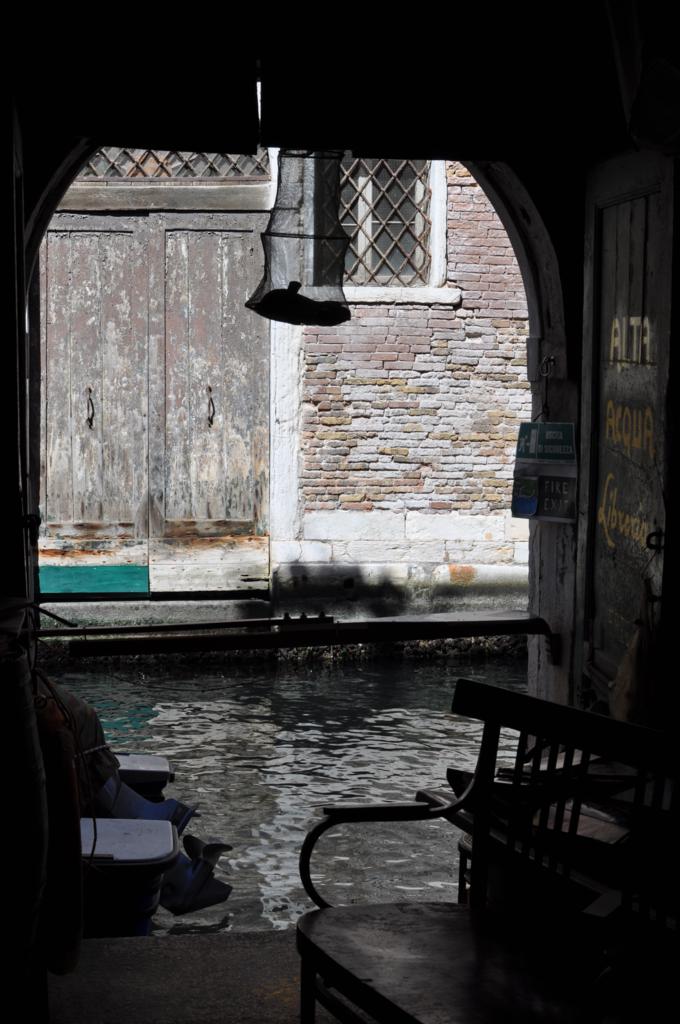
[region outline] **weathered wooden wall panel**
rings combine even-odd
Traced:
[[[593,188],[588,272],[592,285],[587,313],[591,327],[584,368],[583,479],[581,502],[583,529],[579,559],[581,580],[580,589],[585,608],[583,669],[595,695],[606,701],[608,685],[616,676],[634,642],[645,588],[653,595],[661,595],[667,464],[665,447],[670,339],[670,269],[669,177],[660,158],[639,157],[631,162],[627,171],[603,169]]]
[[[654,330],[649,312],[657,307],[652,265],[645,260],[650,219],[659,194],[622,203],[602,212],[602,278],[616,286],[602,289],[599,415],[604,422],[598,445],[597,524],[594,540],[593,608],[595,619],[592,654],[594,664],[611,677],[631,640],[632,625],[639,613],[641,591],[632,594],[618,584],[623,574],[641,581],[648,572],[660,571],[661,557],[651,559],[646,537],[663,524],[663,391],[659,395],[658,354],[652,351]]]
[[[153,561],[149,568],[150,590],[154,592],[189,592],[240,591],[266,591],[268,586],[268,556],[267,562],[250,567],[247,563],[236,565],[225,565],[221,563],[205,563],[185,562],[175,559],[168,563]]]
[[[269,570],[269,549],[268,538],[251,536],[240,538],[217,536],[189,542],[177,539],[153,539],[149,541],[150,581],[151,589],[156,591],[199,590],[260,590],[267,587]]]
[[[101,287],[99,240],[95,233],[72,233],[70,247],[69,328],[69,350],[71,429],[71,442],[73,454],[73,504],[75,521],[102,521],[104,516],[103,447],[103,420],[104,386],[101,329]],[[92,418],[88,427],[88,409],[92,410]]]
[[[103,487],[108,517],[113,521],[134,521],[138,536],[147,536],[147,356],[148,300],[145,269],[146,250],[144,225],[140,224],[134,235],[121,236],[108,233],[100,236],[102,263],[109,270],[102,289],[101,320],[103,359],[102,405],[103,451]]]
[[[189,367],[187,403],[188,417],[185,434],[188,444],[190,457],[191,517],[204,520],[229,518],[226,506],[226,479],[229,471],[223,456],[222,435],[225,416],[223,400],[223,375],[229,368],[220,365],[222,334],[222,307],[225,300],[219,257],[219,237],[211,232],[188,232],[187,237],[189,296]]]
[[[268,417],[265,412],[269,406],[269,341],[266,323],[248,309],[244,317],[232,302],[224,307],[223,360],[230,370],[225,377],[225,405],[232,411],[225,423],[225,456],[231,468],[227,493],[227,504],[231,518],[252,520],[256,534],[264,534],[268,528],[269,430]],[[251,295],[259,282],[261,271],[261,254],[258,235],[249,234],[232,240],[222,238],[223,274],[228,293]]]
[[[263,414],[267,407],[268,375],[265,331],[250,311],[244,310],[239,297],[249,294],[255,275],[252,268],[254,241],[251,235],[228,231],[168,230],[166,237],[166,335],[165,344],[166,388],[165,515],[168,520],[201,519],[254,520],[263,516],[254,506],[263,500],[255,488],[263,471],[263,435],[268,433]]]
[[[148,305],[146,235],[144,222],[119,219],[56,217],[45,241],[43,282],[47,315],[44,333],[44,374],[45,464],[41,492],[43,521],[41,555],[44,562],[59,566],[82,564],[146,564],[147,510],[147,359]]]
[[[269,324],[243,307],[244,299],[254,290],[262,270],[258,236],[251,216],[153,216],[152,233],[165,239],[155,242],[152,278],[165,279],[164,308],[154,313],[154,375],[163,376],[165,395],[165,420],[154,419],[150,454],[152,507],[151,538],[174,539],[174,546],[150,544],[151,589],[176,590],[236,589],[265,585],[268,572],[268,544],[264,538],[253,561],[252,539],[267,532],[269,436]],[[227,569],[224,554],[241,548],[241,564]],[[208,548],[203,547],[206,538],[212,539]]]
[[[160,429],[158,440],[163,442],[163,454],[158,463],[152,462],[160,477],[160,501],[163,518],[191,518],[191,480],[189,387],[190,347],[188,260],[188,240],[185,233],[173,232],[166,238],[161,239],[160,244],[165,246],[165,253],[159,277],[160,281],[165,280],[165,307],[161,306],[161,316],[165,316],[165,337],[161,337],[160,349],[154,354],[154,361],[159,370],[165,369],[165,414],[159,409],[162,419],[157,425]],[[158,329],[163,330],[162,318]],[[157,300],[162,301],[160,293]]]
[[[44,398],[45,421],[45,467],[42,495],[42,516],[45,521],[72,521],[74,516],[70,396],[68,392],[70,335],[69,304],[70,244],[69,235],[51,231],[47,236],[45,264],[49,286],[46,290],[46,303],[47,315],[45,329],[46,336],[44,368],[45,380]]]
[[[66,567],[103,565],[108,564],[146,566],[148,559],[148,540],[135,540],[132,534],[132,530],[122,531],[114,538],[94,539],[73,533],[68,535],[66,529],[60,525],[57,536],[52,535],[54,531],[47,531],[41,549],[43,560],[53,566]],[[88,528],[88,533],[94,532]]]

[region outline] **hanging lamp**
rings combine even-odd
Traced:
[[[342,288],[348,237],[339,220],[340,172],[342,152],[281,150],[279,156],[277,195],[267,227],[261,236],[265,259],[264,275],[257,289],[244,305],[266,318],[287,323],[328,326],[340,324],[350,319],[350,312]]]

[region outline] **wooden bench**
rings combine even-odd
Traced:
[[[458,681],[452,711],[484,722],[477,767],[463,793],[443,795],[421,791],[410,804],[324,807],[325,818],[307,835],[301,854],[301,878],[318,908],[300,918],[297,932],[302,974],[302,1022],[312,1024],[317,1000],[345,1024],[371,1019],[398,1024],[485,1024],[496,1022],[668,1020],[664,1002],[674,990],[678,948],[678,842],[677,753],[669,735],[474,682]],[[330,907],[316,889],[309,870],[312,851],[321,834],[336,825],[351,822],[429,820],[440,816],[473,832],[468,904],[412,903]],[[514,757],[509,765],[499,759],[499,736],[512,729]]]

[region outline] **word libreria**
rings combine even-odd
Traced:
[[[616,548],[617,535],[626,539],[645,550],[650,528],[647,520],[640,515],[632,515],[617,506],[618,490],[614,474],[609,472],[605,480],[602,497],[598,510],[597,517],[598,523],[603,529],[607,545],[610,549]]]

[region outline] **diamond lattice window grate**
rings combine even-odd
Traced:
[[[267,150],[259,150],[255,155],[130,149],[108,147],[99,150],[91,157],[79,175],[79,179],[115,179],[122,182],[154,181],[174,179],[189,180],[213,180],[217,178],[239,179],[260,178],[270,178],[270,168]]]
[[[345,264],[345,281],[352,284],[405,285],[428,284],[430,269],[430,209],[429,162],[421,160],[377,159],[344,159],[341,183],[341,221],[351,240]]]

